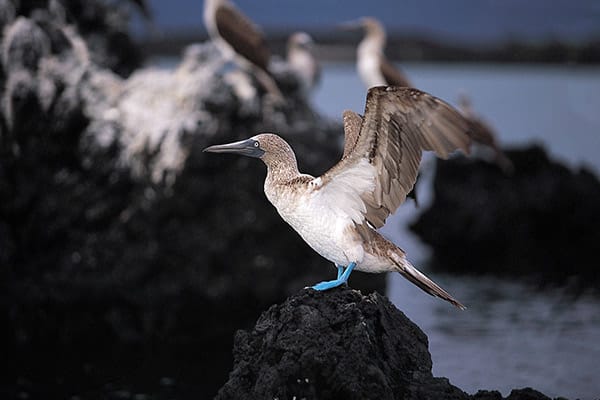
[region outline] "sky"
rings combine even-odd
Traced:
[[[273,30],[328,29],[341,22],[368,15],[376,17],[382,21],[388,31],[409,34],[425,34],[440,39],[476,42],[514,38],[535,41],[550,39],[573,41],[585,40],[591,37],[600,38],[600,0],[367,0],[236,0],[234,4],[266,31]],[[147,0],[154,15],[156,28],[162,32],[177,30],[203,30],[202,16],[203,0]]]

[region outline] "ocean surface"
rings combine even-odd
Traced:
[[[478,278],[427,273],[469,308],[461,312],[439,300],[425,294],[397,274],[390,274],[388,294],[393,303],[428,335],[434,375],[447,377],[455,385],[472,394],[479,389],[498,390],[506,397],[512,388],[532,387],[552,397],[563,396],[572,399],[600,399],[600,297],[585,293],[576,297],[560,289],[541,291],[520,283],[518,276],[512,279]],[[497,130],[502,145],[517,146],[534,142],[543,144],[553,157],[574,168],[584,165],[599,174],[600,167],[600,68],[565,66],[428,64],[403,64],[402,68],[417,87],[456,105],[459,93],[469,94],[476,112]],[[313,97],[315,107],[330,118],[340,118],[344,108],[363,113],[366,93],[352,64],[325,64],[322,80]],[[412,202],[406,202],[381,231],[406,251],[414,266],[425,265],[431,250],[407,229],[407,225],[419,215]],[[432,196],[430,188],[432,158],[425,158],[423,166],[425,179],[420,184],[417,191],[425,209]]]

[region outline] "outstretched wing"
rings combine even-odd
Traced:
[[[261,31],[248,19],[238,10],[232,5],[217,7],[215,18],[216,20],[216,25],[220,35],[233,47],[235,51],[243,56],[257,66],[266,71],[268,67],[270,57],[270,53],[263,35]]]
[[[360,130],[363,120],[362,116],[350,110],[345,110],[343,113],[343,119],[345,138],[344,145],[344,149],[342,159],[352,152],[359,138]]]
[[[372,87],[367,94],[365,113],[357,135],[354,129],[359,114],[344,113],[346,136],[344,155],[341,161],[320,177],[318,190],[358,224],[366,220],[376,228],[382,227],[387,217],[397,209],[414,186],[423,150],[434,151],[439,157],[447,158],[450,153],[458,149],[468,154],[470,141],[468,134],[469,123],[461,114],[442,100],[416,89],[404,87],[382,87]]]

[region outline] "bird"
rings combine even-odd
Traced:
[[[367,88],[383,85],[407,87],[412,87],[411,82],[403,72],[392,64],[385,56],[384,51],[386,40],[386,34],[383,26],[375,17],[362,17],[356,21],[352,21],[341,24],[341,28],[353,30],[362,28],[365,34],[357,49],[357,69],[360,77]]]
[[[295,32],[288,38],[287,45],[287,62],[290,68],[300,79],[303,91],[307,92],[313,89],[317,84],[320,78],[320,66],[314,54],[314,42],[311,36],[305,32]]]
[[[202,151],[216,153],[232,153],[261,159],[267,168],[264,192],[281,217],[297,232],[312,249],[337,267],[337,279],[314,284],[313,289],[326,290],[345,284],[353,270],[375,273],[395,271],[429,294],[445,300],[462,310],[466,307],[411,264],[404,251],[375,230],[384,225],[386,218],[398,208],[414,185],[423,151],[434,151],[439,157],[446,158],[456,150],[469,153],[470,138],[467,133],[468,121],[454,108],[439,98],[414,88],[380,86],[368,89],[364,117],[347,109],[343,114],[345,141],[343,154],[340,161],[319,177],[299,172],[296,156],[290,145],[275,133],[261,133],[248,139],[226,144],[209,146]]]
[[[212,41],[227,61],[232,61],[243,69],[251,72],[256,78],[262,87],[277,100],[283,101],[283,96],[269,70],[270,52],[263,34],[235,5],[226,0],[205,0],[203,14],[205,26]]]
[[[458,101],[460,111],[469,122],[469,132],[474,145],[478,145],[489,148],[492,153],[491,160],[506,174],[510,174],[514,172],[514,166],[512,162],[504,153],[498,144],[497,139],[497,135],[492,127],[482,119],[474,112],[471,101],[466,93],[460,93]]]

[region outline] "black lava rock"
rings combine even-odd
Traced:
[[[279,305],[274,305],[260,317],[252,331],[239,331],[236,335],[234,349],[235,365],[228,382],[221,388],[216,399],[364,399],[486,399],[503,400],[499,392],[482,391],[471,397],[445,379],[432,376],[432,363],[426,335],[386,298],[375,293],[364,297],[360,292],[344,287],[324,292],[304,290]],[[530,389],[514,390],[507,399],[549,399],[542,394]]]
[[[220,391],[216,399],[254,399],[258,398],[301,399],[395,399],[431,397],[434,393],[423,393],[434,380],[431,371],[432,365],[425,334],[385,298],[376,294],[363,296],[357,291],[345,287],[325,292],[304,290],[280,305],[273,306],[259,318],[253,332],[239,331],[236,336],[234,351],[235,366],[226,385]],[[447,383],[439,387],[432,385],[439,395],[448,390],[456,398],[466,397],[461,391]]]
[[[506,398],[506,400],[551,400],[549,397],[540,392],[530,388],[526,388],[522,389],[516,389],[512,390],[510,394]],[[476,393],[472,398],[474,400],[502,400],[503,398],[499,391],[491,391],[481,390]],[[557,398],[558,400],[562,398]]]
[[[139,10],[135,3],[144,3],[133,0],[114,2],[110,3],[102,0],[41,0],[31,1],[9,0],[0,0],[0,28],[10,25],[16,19],[20,18],[29,20],[43,27],[54,50],[66,44],[63,35],[57,25],[64,26],[71,25],[76,28],[90,50],[90,55],[95,64],[110,69],[122,76],[127,76],[142,64],[142,56],[140,51],[129,35],[129,22],[132,11]],[[31,34],[35,36],[35,27]]]
[[[434,257],[431,266],[436,269],[471,274],[489,273],[501,276],[517,275],[521,278],[543,283],[561,284],[577,282],[592,286],[600,281],[597,266],[597,244],[600,240],[600,183],[594,174],[584,168],[574,171],[559,163],[550,159],[541,146],[506,151],[515,168],[511,175],[503,174],[496,166],[477,160],[458,158],[437,163],[434,186],[434,202],[410,228],[425,242],[433,247]]]

